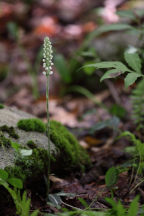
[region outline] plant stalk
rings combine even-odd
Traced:
[[[47,185],[47,196],[49,195],[50,187],[50,161],[51,163],[50,158],[50,123],[49,108],[49,73],[46,77],[46,81],[47,79],[46,84],[46,103],[47,119],[47,124],[46,131],[48,139],[48,167],[47,182],[48,180]]]

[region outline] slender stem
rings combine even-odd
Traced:
[[[49,74],[45,77],[47,77],[46,90],[46,107],[47,111],[46,109],[47,113],[47,126],[46,131],[48,139],[48,177],[47,181],[48,179],[47,191],[47,195],[49,194],[50,186],[50,177],[49,179],[50,173],[50,126],[49,111]]]

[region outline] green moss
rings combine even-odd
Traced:
[[[78,168],[78,167],[82,168],[86,165],[90,164],[89,156],[88,155],[85,150],[81,147],[76,138],[60,123],[55,121],[51,121],[50,124],[50,139],[54,142],[56,146],[58,151],[60,152],[60,156],[59,161],[60,159],[61,166],[63,170],[69,170],[72,168]]]
[[[20,138],[19,137],[14,128],[15,127],[9,127],[6,125],[4,125],[0,127],[0,131],[5,132],[7,132],[9,135],[10,136],[16,139]]]
[[[34,148],[33,151],[32,155],[23,157],[19,154],[16,155],[15,162],[15,166],[13,167],[7,167],[6,170],[9,174],[10,176],[15,177],[13,176],[23,179],[21,180],[25,180],[28,179],[32,177],[34,180],[34,178],[39,176],[40,174],[44,176],[45,173],[45,175],[47,174],[48,160],[48,154],[47,150],[40,148]],[[52,162],[54,159],[52,156],[51,158]]]
[[[44,123],[39,119],[35,118],[30,118],[32,119],[23,119],[19,121],[18,122],[17,124],[18,128],[19,128],[26,131],[34,131],[41,132],[45,132],[46,128]]]
[[[1,130],[0,132],[0,146],[8,148],[11,147],[12,142],[11,141],[10,139],[6,138],[2,132]]]
[[[29,148],[33,149],[37,147],[37,146],[33,140],[29,140],[26,144]]]
[[[62,173],[64,174],[66,172],[71,171],[71,169],[80,169],[82,170],[85,166],[90,164],[89,156],[88,155],[85,150],[81,147],[75,137],[62,125],[58,122],[54,121],[50,121],[50,137],[52,141],[55,145],[57,149],[58,154],[56,154],[56,158],[55,160],[54,155],[51,155],[51,171],[57,173],[57,174]],[[32,155],[28,156],[23,156],[17,152],[16,154],[15,161],[15,166],[13,167],[8,167],[9,172],[10,176],[13,176],[18,177],[24,180],[30,179],[34,179],[36,177],[47,175],[48,169],[47,171],[48,165],[48,152],[47,150],[42,148],[38,148],[33,140],[30,140],[26,143],[29,148],[33,149],[33,151]],[[39,125],[35,126],[36,122],[32,119],[25,119],[18,122],[18,123],[22,129],[26,127],[26,131],[30,130],[35,131],[35,130],[38,126]],[[44,123],[40,121],[42,123],[42,127],[41,131],[45,132],[45,125]],[[31,126],[31,120],[35,124]]]
[[[21,167],[20,166],[16,166],[12,167],[13,166],[7,166],[6,168],[5,166],[5,171],[7,171],[7,173],[8,173],[10,177],[15,177],[19,178],[24,181],[26,180],[26,176]]]
[[[2,104],[0,104],[0,109],[3,109],[4,107],[4,105]]]

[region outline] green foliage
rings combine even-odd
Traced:
[[[93,67],[97,69],[114,68],[109,70],[101,77],[101,81],[105,80],[103,79],[113,78],[119,76],[119,75],[124,73],[126,72],[130,72],[132,71],[128,68],[122,63],[118,61],[111,61],[107,62],[103,62],[92,64],[85,65],[84,67]]]
[[[21,199],[20,197],[19,204],[20,202],[20,211],[19,212],[20,216],[38,216],[39,211],[37,210],[36,210],[32,213],[30,213],[30,210],[31,200],[27,198],[27,195],[25,191],[24,192],[23,194]],[[18,212],[17,213],[18,215]]]
[[[16,214],[20,216],[37,216],[39,211],[37,210],[35,210],[31,215],[30,212],[30,199],[27,199],[27,196],[25,191],[22,196],[23,197],[21,197],[19,189],[21,189],[23,188],[23,184],[21,180],[17,178],[8,178],[8,173],[6,171],[2,170],[0,170],[0,185],[1,185],[8,191],[12,198],[14,202],[16,209]],[[11,184],[14,188],[13,190],[10,186]]]
[[[6,181],[15,188],[22,189],[23,188],[23,184],[21,180],[21,179],[16,178],[12,177],[13,178],[10,178]]]
[[[106,213],[104,212],[99,211],[85,210],[80,210],[70,211],[66,209],[63,213],[59,213],[59,212],[56,214],[49,214],[51,213],[47,214],[44,214],[44,216],[106,216]]]
[[[112,207],[112,208],[110,211],[109,209],[106,215],[109,216],[137,216],[138,214],[138,205],[139,197],[137,197],[139,196],[135,197],[133,201],[132,201],[128,210],[124,207],[120,201],[118,202],[117,202],[110,198],[106,198],[106,200]]]
[[[97,37],[104,33],[112,31],[117,31],[132,30],[133,28],[133,27],[127,24],[117,23],[118,24],[114,24],[106,25],[108,24],[101,26],[89,34],[85,40],[84,41],[80,48],[77,52],[77,54],[78,54],[84,50],[84,49],[88,47],[91,42],[96,38],[94,37]]]
[[[113,104],[110,108],[109,111],[112,115],[116,116],[122,119],[125,118],[125,117],[127,113],[126,109],[123,107],[117,104]]]
[[[113,167],[111,167],[111,169],[110,167],[106,173],[105,178],[105,180],[106,186],[110,188],[110,187],[114,186],[117,182],[118,178],[118,172],[117,168]]]
[[[26,131],[34,131],[41,132],[45,132],[46,128],[45,124],[39,119],[35,118],[30,118],[32,119],[25,119],[19,120],[17,124],[18,128],[19,128]]]
[[[32,176],[36,178],[37,177],[41,174],[43,177],[47,171],[48,161],[48,155],[47,150],[39,148],[37,148],[32,150],[32,154],[27,155],[23,155],[20,153],[17,154],[15,161],[15,166],[10,168],[9,167],[9,171],[12,176],[16,176],[19,177],[24,180],[31,177]],[[52,160],[54,159],[52,158],[51,158]]]
[[[59,159],[64,170],[70,170],[71,168],[82,167],[82,166],[90,163],[89,157],[88,156],[84,149],[81,147],[76,139],[61,123],[55,121],[51,121],[50,124],[50,138],[55,144],[57,148],[58,152],[60,152],[60,157]]]
[[[82,210],[81,209],[77,209],[72,211],[65,209],[61,209],[64,211],[62,212],[57,212],[57,214],[44,214],[44,216],[76,216],[74,215],[81,216],[136,216],[138,215],[143,216],[143,214],[139,214],[140,210],[138,200],[139,202],[139,196],[135,197],[128,208],[125,207],[121,202],[122,201],[116,201],[112,198],[106,198],[106,200],[111,206],[111,208],[107,210],[103,211],[99,211],[93,210],[89,206]]]
[[[126,61],[129,66],[130,67],[139,74],[141,74],[141,60],[137,52],[136,52],[137,50],[136,49],[131,47],[131,48],[128,49],[130,50],[125,51],[124,56]]]
[[[138,206],[139,208],[138,200],[139,202],[139,197],[138,196],[136,197],[135,198],[132,202],[129,209],[128,208],[128,212],[127,216],[136,216],[138,212]]]
[[[139,156],[140,155],[144,160],[144,143],[142,143],[140,139],[136,138],[136,136],[132,133],[128,131],[124,131],[126,132],[122,132],[120,136],[119,137],[119,138],[124,137],[128,137],[132,142],[134,144],[136,148],[136,154],[137,152]]]
[[[9,127],[6,125],[4,125],[0,127],[0,131],[5,132],[7,132],[9,135],[10,136],[13,138],[18,139],[19,137],[14,128],[15,127]]]
[[[15,161],[15,165],[11,166],[7,166],[5,169],[9,174],[12,177],[16,177],[21,179],[25,182],[28,178],[30,181],[31,177],[36,178],[38,178],[39,175],[43,176],[46,175],[47,171],[48,163],[48,154],[47,150],[40,148],[34,148],[33,150],[31,149],[20,149],[16,152]],[[51,160],[53,161],[55,160],[53,156],[51,156]]]
[[[103,129],[107,127],[110,128],[111,128],[115,131],[119,129],[118,128],[120,121],[117,117],[113,116],[115,117],[110,118],[110,119],[99,122],[93,125],[88,131],[90,134],[94,134],[95,132]]]
[[[56,55],[55,55],[54,59],[54,63],[57,69],[57,70],[59,73],[63,82],[67,84],[71,82],[72,80],[71,74],[66,60],[63,55],[59,54],[58,54]]]
[[[4,105],[2,104],[0,104],[0,109],[3,109],[4,107]]]
[[[5,137],[2,131],[0,131],[0,146],[8,148],[11,147],[12,142],[11,141],[10,139]]]
[[[67,92],[75,92],[79,93],[84,96],[91,100],[92,102],[106,109],[106,107],[100,102],[96,99],[94,94],[93,94],[87,89],[81,86],[74,85],[70,87],[69,87]]]
[[[138,159],[137,166],[136,165],[137,169],[137,174],[142,174],[143,172],[144,165],[143,167],[144,161],[144,143],[141,142],[141,140],[137,139],[135,135],[132,133],[128,131],[123,132],[120,136],[121,137],[126,137],[130,138],[130,139],[133,143],[135,146],[135,148],[133,148],[132,152],[134,155],[136,160],[137,159]]]
[[[92,64],[85,65],[84,67],[93,67],[97,69],[101,69],[112,68],[106,72],[101,78],[100,81],[101,81],[105,80],[103,79],[114,78],[118,76],[127,72],[129,72],[128,73],[125,78],[125,86],[127,87],[133,84],[139,77],[143,78],[144,77],[141,71],[141,60],[138,54],[137,55],[137,51],[134,47],[130,47],[129,49],[125,51],[124,55],[125,59],[128,64],[133,70],[129,69],[127,66],[122,63],[118,61],[113,61],[103,62]]]
[[[97,54],[95,49],[91,46],[91,42],[97,37],[104,33],[112,31],[122,31],[131,30],[134,28],[128,24],[118,23],[116,24],[105,25],[101,26],[92,32],[88,34],[86,38],[83,42],[81,46],[79,47],[71,58],[67,60],[62,54],[59,54],[55,55],[54,62],[57,69],[60,75],[62,80],[66,85],[66,87],[71,84],[77,84],[82,83],[82,80],[85,79],[89,80],[91,79],[90,75],[92,75],[96,68],[92,67],[84,67],[83,70],[86,73],[79,73],[81,72],[80,70],[78,74],[78,68],[79,68],[84,64],[92,64],[92,63],[100,61],[99,57]],[[115,71],[112,72],[116,73]]]
[[[7,180],[8,178],[8,174],[5,170],[1,169],[0,170],[0,179]]]
[[[133,119],[134,119],[137,126],[137,129],[143,129],[144,127],[144,80],[143,80],[141,81],[140,81],[136,87],[132,92],[131,100],[132,102],[132,106],[133,110],[132,111],[133,115]]]
[[[137,74],[134,72],[127,74],[127,77],[126,75],[124,82],[125,80],[125,87],[128,87],[134,83],[136,82],[134,81],[138,80],[136,79],[142,76],[138,74]]]
[[[0,169],[0,180],[1,180],[5,181],[11,185],[15,188],[22,189],[23,187],[23,181],[22,183],[21,179],[13,177],[9,177],[9,174],[6,170]]]

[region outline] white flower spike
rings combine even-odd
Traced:
[[[52,47],[51,43],[48,37],[45,37],[44,40],[43,55],[43,66],[45,70],[43,73],[43,74],[47,76],[53,74],[52,68],[53,64],[52,59],[53,57],[52,52],[53,54]]]

